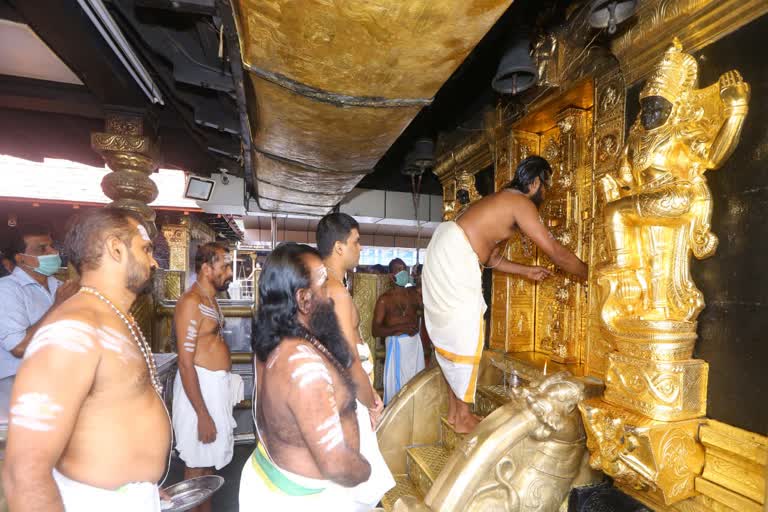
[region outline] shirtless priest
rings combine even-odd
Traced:
[[[196,280],[177,303],[174,319],[179,369],[174,383],[173,420],[177,452],[185,464],[185,479],[211,474],[229,464],[233,456],[235,421],[233,417],[233,406],[243,398],[233,395],[243,387],[240,377],[230,373],[231,367],[230,351],[223,338],[224,316],[216,300],[216,293],[227,290],[233,278],[232,259],[228,248],[224,244],[208,243],[198,247],[195,259]],[[209,500],[191,510],[198,512],[209,512],[211,504]]]
[[[505,188],[478,201],[466,209],[455,221],[441,223],[431,238],[422,275],[425,323],[435,349],[436,358],[449,385],[449,404],[448,419],[458,433],[469,433],[480,420],[470,412],[470,404],[474,402],[478,370],[484,344],[483,315],[486,308],[482,292],[481,266],[539,281],[551,274],[546,268],[516,264],[505,258],[502,245],[518,230],[526,235],[557,265],[580,280],[587,279],[587,265],[567,249],[558,243],[542,223],[538,210],[551,179],[552,171],[547,161],[539,156],[531,156],[520,162],[513,179]]]
[[[152,271],[157,267],[147,230],[135,213],[105,208],[89,212],[80,217],[67,235],[65,244],[70,261],[80,273],[82,287],[78,293],[51,312],[28,346],[12,392],[9,432],[3,483],[11,512],[61,512],[65,511],[160,512],[160,503],[157,483],[165,473],[171,442],[170,422],[162,400],[152,354],[137,325],[128,312],[136,297],[151,284]]]
[[[376,443],[375,434],[362,431],[354,384],[350,373],[351,351],[339,328],[328,292],[327,271],[317,252],[309,246],[287,243],[276,248],[267,259],[259,279],[259,305],[253,337],[256,383],[253,397],[255,421],[258,445],[242,472],[239,495],[240,512],[309,510],[342,512],[371,511],[387,489],[367,489],[365,493],[351,493],[370,478],[373,463],[364,456],[366,444]]]

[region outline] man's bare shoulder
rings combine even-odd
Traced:
[[[345,295],[349,296],[349,292],[343,283],[342,283],[336,279],[330,278],[329,277],[327,286],[329,294],[334,295]]]
[[[43,325],[49,325],[60,321],[67,320],[77,321],[85,323],[97,328],[102,325],[106,311],[104,309],[104,304],[100,302],[98,298],[80,293],[74,295],[68,300],[56,307],[49,315]],[[113,316],[115,313],[109,310]]]
[[[187,307],[196,306],[202,302],[202,298],[200,294],[193,289],[189,288],[178,300],[176,306],[179,307]]]
[[[39,353],[44,354],[42,362],[49,361],[53,358],[61,362],[60,356],[66,353],[76,356],[90,355],[98,357],[103,346],[101,340],[105,332],[112,332],[110,325],[116,319],[107,317],[116,315],[112,310],[102,308],[100,304],[93,302],[91,297],[78,294],[59,306],[55,308],[36,332],[25,352],[25,360],[31,359]],[[70,363],[74,359],[67,359]]]
[[[334,370],[332,364],[323,356],[321,352],[305,339],[298,337],[287,337],[269,354],[265,365],[267,370],[271,370],[279,374],[285,375],[292,381],[297,381],[300,387],[306,384],[312,383],[316,379],[303,379],[304,374],[314,374],[318,372],[328,374]]]

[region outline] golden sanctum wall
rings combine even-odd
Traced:
[[[555,170],[553,191],[541,209],[542,218],[556,237],[591,265],[588,283],[576,283],[560,273],[541,286],[495,272],[493,279],[490,347],[513,361],[546,361],[564,363],[573,374],[600,378],[606,385],[604,394],[580,402],[592,467],[612,476],[617,486],[657,510],[763,510],[768,443],[765,437],[706,418],[709,362],[694,357],[698,316],[707,301],[689,272],[691,258],[708,258],[717,252],[717,234],[711,228],[713,201],[706,178],[736,151],[750,100],[750,89],[737,70],[725,67],[699,85],[697,64],[689,53],[719,39],[768,12],[765,2],[643,2],[637,23],[611,46],[617,59],[590,57],[564,75],[562,62],[575,54],[561,40],[547,79],[557,86],[527,107],[527,116],[511,115],[502,101],[486,120],[485,129],[460,142],[443,146],[436,171],[443,185],[445,217],[451,219],[465,206],[458,203],[456,191],[466,189],[472,201],[478,198],[473,175],[493,164],[497,190],[508,182],[517,162],[533,153],[549,158]],[[655,108],[669,109],[667,122],[660,127],[644,126],[642,117],[626,119],[628,87],[649,77],[639,100],[659,96],[667,99]],[[511,240],[508,257],[525,264],[552,265],[524,236]]]

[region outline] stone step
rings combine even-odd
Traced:
[[[489,415],[497,408],[509,402],[510,398],[508,394],[508,389],[502,385],[491,385],[489,386],[482,386],[478,388],[476,395],[476,401],[474,405],[474,413],[484,417]]]
[[[450,455],[447,449],[441,445],[431,445],[427,446],[414,447],[406,449],[408,474],[411,480],[422,496],[426,496],[434,482],[444,467]]]
[[[441,439],[443,445],[450,455],[462,441],[466,435],[466,434],[457,433],[452,425],[447,420],[445,417],[441,417]]]
[[[397,474],[393,475],[396,483],[395,487],[386,493],[381,502],[382,506],[385,511],[391,511],[399,498],[407,496],[415,497],[421,500],[423,497],[411,480],[408,474]]]

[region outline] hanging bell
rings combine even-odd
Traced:
[[[607,28],[609,34],[614,34],[617,29],[617,25],[625,21],[634,15],[638,6],[637,0],[594,0],[590,6],[589,23],[592,28]]]
[[[504,94],[511,94],[515,95],[528,89],[537,83],[537,70],[531,57],[530,52],[530,41],[526,38],[517,40],[505,53],[502,57],[496,74],[493,79],[492,84],[493,89],[498,92]]]

